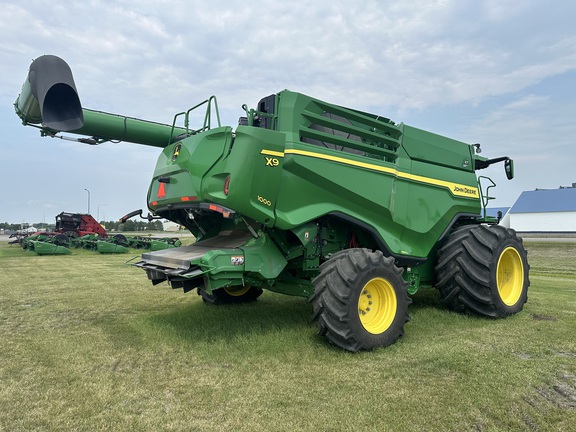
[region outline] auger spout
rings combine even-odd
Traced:
[[[92,140],[80,140],[84,142],[98,143],[105,141],[123,141],[157,147],[165,147],[183,135],[189,135],[190,131],[186,129],[130,117],[82,108],[71,70],[65,61],[55,55],[44,55],[33,61],[30,67],[28,76],[24,82],[21,92],[14,104],[16,113],[25,125],[39,125],[43,134],[52,136],[59,132],[65,132],[92,137]]]
[[[43,124],[45,127],[60,131],[68,131],[78,129],[84,125],[83,112],[71,71],[66,62],[56,56],[50,55],[44,55],[33,61],[30,67],[28,76],[23,85],[22,90],[15,103],[16,112],[25,124]]]

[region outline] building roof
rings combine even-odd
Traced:
[[[539,189],[532,191],[526,191],[522,193],[512,207],[509,213],[528,213],[551,212],[576,212],[576,188],[572,187],[567,188],[553,189]]]

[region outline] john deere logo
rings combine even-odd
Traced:
[[[178,157],[181,149],[181,143],[178,143],[174,148],[174,149],[171,160],[172,160],[173,163]]]

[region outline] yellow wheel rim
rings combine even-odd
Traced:
[[[507,247],[502,253],[498,261],[496,274],[498,291],[503,303],[509,306],[515,305],[518,301],[523,291],[524,277],[524,270],[522,260],[518,251],[512,247]]]
[[[247,286],[239,287],[234,287],[226,288],[224,289],[226,293],[230,295],[230,296],[239,297],[245,294],[250,290],[250,285],[245,285]]]
[[[391,325],[396,315],[397,307],[397,299],[395,291],[392,285],[386,280],[382,278],[373,278],[364,287],[360,295],[358,302],[358,308],[360,321],[365,330],[373,334],[380,334],[387,330]]]

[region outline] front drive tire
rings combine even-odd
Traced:
[[[388,346],[396,341],[404,333],[404,325],[409,319],[407,309],[411,301],[407,293],[407,283],[402,279],[403,270],[395,266],[393,258],[387,258],[379,251],[373,252],[367,249],[349,249],[338,253],[320,266],[320,273],[314,280],[314,293],[310,299],[313,306],[313,319],[316,323],[319,335],[325,336],[331,343],[343,349],[354,352]]]
[[[462,226],[453,231],[443,242],[438,251],[438,259],[436,267],[437,277],[436,286],[440,293],[441,301],[449,308],[454,311],[498,318],[506,317],[521,311],[527,300],[527,295],[529,284],[529,266],[526,251],[521,240],[513,229],[497,225]]]
[[[208,304],[218,305],[227,304],[246,303],[255,301],[263,292],[263,290],[249,285],[242,286],[216,289],[211,295],[202,289],[198,288],[198,294],[201,295],[203,301]]]

